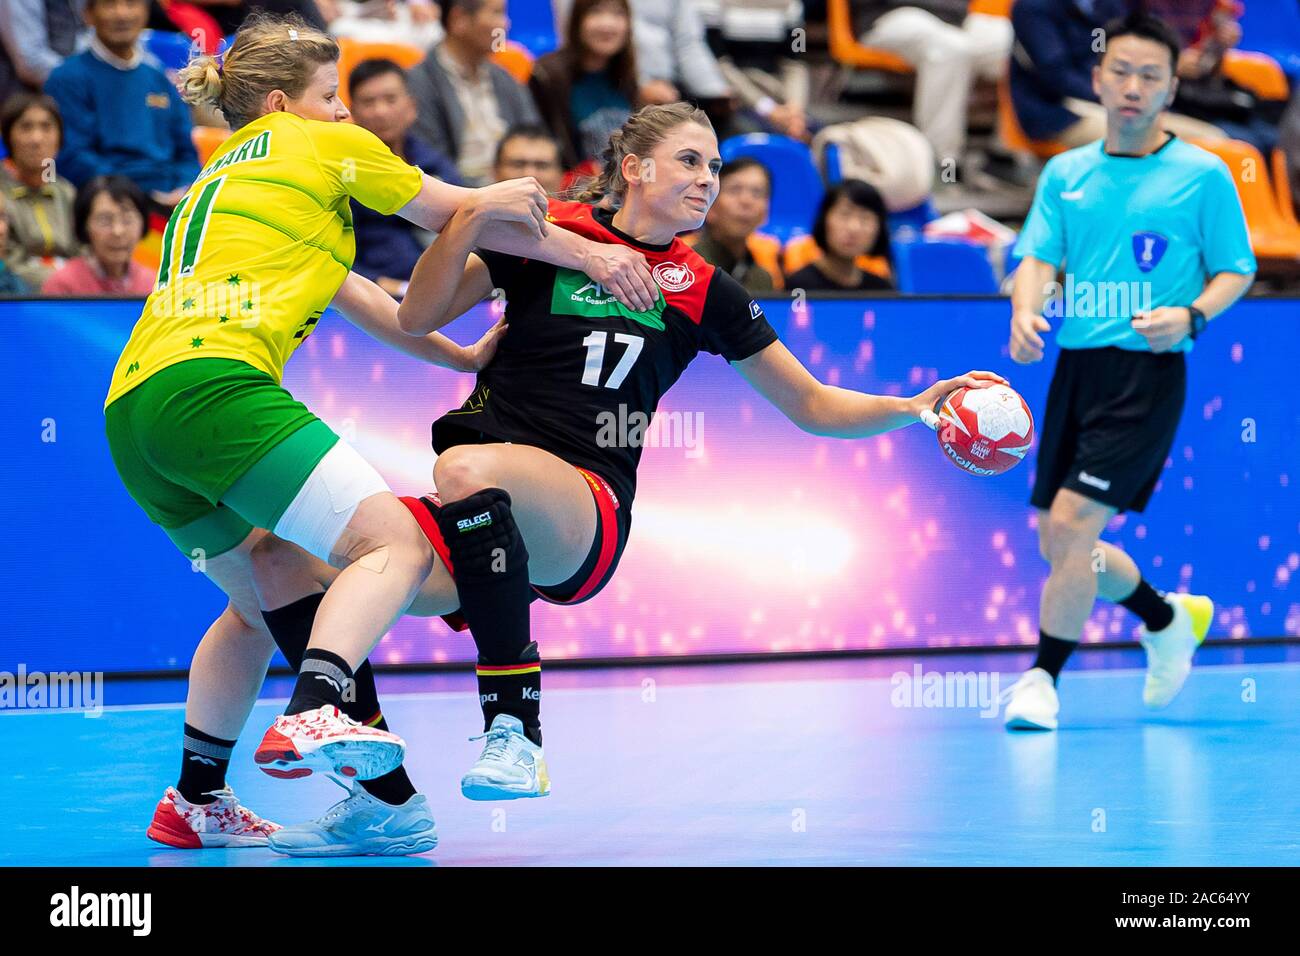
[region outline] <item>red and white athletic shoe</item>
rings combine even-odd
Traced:
[[[153,819],[147,830],[147,836],[155,841],[172,847],[185,849],[265,847],[271,834],[280,830],[282,826],[263,819],[240,803],[231,789],[225,788],[210,792],[216,799],[210,804],[192,804],[186,801],[174,787],[168,787],[156,808]]]
[[[317,709],[278,717],[266,733],[255,754],[255,760],[262,771],[274,777],[288,779],[308,776],[316,770],[356,780],[370,780],[396,769],[404,759],[405,744],[401,737],[389,732],[364,726],[329,704]]]

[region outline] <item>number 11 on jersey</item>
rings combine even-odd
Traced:
[[[593,331],[582,340],[587,351],[582,383],[593,386],[600,386],[600,375],[602,370],[608,333],[604,331]],[[603,386],[615,390],[621,385],[632,368],[644,344],[644,339],[640,336],[624,333],[613,333],[614,341],[626,345],[626,350]]]

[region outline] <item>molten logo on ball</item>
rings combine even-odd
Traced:
[[[1022,397],[1010,387],[997,384],[986,387],[957,389],[945,399],[939,411],[938,440],[948,458],[959,467],[973,474],[987,476],[1003,473],[1023,460],[1033,441],[1033,423],[1031,414]]]

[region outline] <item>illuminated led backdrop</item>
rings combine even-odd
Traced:
[[[950,466],[921,425],[869,441],[810,437],[787,422],[718,357],[703,355],[662,404],[673,427],[658,430],[677,447],[649,447],[644,454],[631,538],[616,578],[597,598],[574,609],[533,604],[535,634],[548,658],[1031,643],[1036,638],[1038,593],[1045,574],[1027,501],[1036,456],[1003,477],[977,480]],[[139,669],[185,667],[199,636],[222,606],[219,595],[144,517],[117,483],[103,438],[100,405],[109,373],[139,306],[131,303],[28,303],[0,304],[7,342],[4,423],[9,461],[3,584],[8,634],[0,667]],[[1213,634],[1238,638],[1300,634],[1300,506],[1292,483],[1300,479],[1300,412],[1292,388],[1300,342],[1300,317],[1293,301],[1246,302],[1213,327],[1191,358],[1190,396],[1178,440],[1149,513],[1117,520],[1111,537],[1132,553],[1158,587],[1206,590],[1220,603]],[[767,312],[793,352],[822,380],[848,387],[911,395],[942,374],[983,366],[1007,374],[1040,419],[1052,362],[1022,369],[1005,358],[1008,305],[1002,300],[883,300],[874,302],[818,301],[794,316],[784,302],[766,302]],[[419,364],[374,343],[331,314],[291,362],[287,385],[374,462],[400,494],[429,491],[431,420],[467,395],[473,378]],[[469,660],[472,643],[437,620],[407,618],[376,651],[381,662]],[[1088,642],[1133,638],[1137,621],[1117,608],[1101,605],[1086,629]],[[467,341],[488,323],[481,311],[450,330]],[[46,419],[55,424],[55,442],[40,440]]]

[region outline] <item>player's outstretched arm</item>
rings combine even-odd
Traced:
[[[499,322],[474,345],[463,347],[437,332],[417,338],[405,333],[397,321],[397,304],[389,294],[369,280],[355,273],[350,272],[331,304],[352,323],[376,339],[418,359],[458,371],[476,372],[490,361],[505,328],[504,322]]]
[[[817,380],[781,342],[777,341],[748,358],[732,364],[752,386],[802,430],[827,437],[864,438],[894,430],[919,421],[948,393],[963,386],[978,387],[981,382],[1005,383],[1004,379],[991,372],[975,371],[936,383],[918,395],[910,398],[868,394],[825,384]]]
[[[408,335],[419,336],[434,332],[459,316],[486,296],[492,290],[492,280],[486,265],[472,253],[487,219],[472,197],[452,217],[439,236],[421,255],[413,271],[406,294],[396,313],[399,328]],[[449,281],[449,277],[458,277],[456,282]]]

